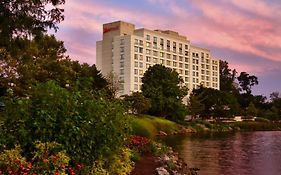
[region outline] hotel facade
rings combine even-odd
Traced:
[[[118,95],[130,94],[132,92],[141,90],[142,80],[141,80],[146,70],[151,66],[157,64],[161,64],[178,72],[179,76],[183,79],[185,85],[188,87],[189,91],[200,86],[201,84],[205,87],[219,89],[219,60],[213,59],[211,56],[210,50],[193,45],[185,36],[180,35],[176,32],[168,30],[151,30],[143,28],[135,29],[135,25],[133,24],[121,21],[109,23],[103,25],[103,37],[101,41],[97,41],[96,48],[96,65],[103,75],[107,75],[110,73],[117,75],[120,81],[120,90]]]

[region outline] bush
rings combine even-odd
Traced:
[[[94,160],[111,155],[122,145],[129,127],[129,123],[128,118],[124,116],[125,110],[121,103],[113,100],[109,101],[101,95],[89,92],[69,91],[59,86],[56,83],[52,82],[43,83],[31,88],[27,98],[14,98],[5,101],[6,106],[2,114],[6,118],[2,127],[3,133],[0,139],[1,145],[6,145],[7,148],[13,148],[15,144],[21,145],[24,154],[30,159],[30,154],[35,148],[34,142],[38,140],[42,142],[56,142],[62,145],[63,149],[65,149],[68,155],[76,162],[81,162],[90,165]]]
[[[74,167],[70,166],[69,162],[70,158],[64,153],[66,152],[60,149],[61,145],[54,142],[50,143],[44,143],[38,142],[34,144],[36,145],[36,149],[33,154],[32,161],[27,162],[25,157],[22,157],[22,149],[18,146],[10,150],[4,150],[0,155],[0,174],[34,174],[32,175],[41,174],[70,174],[72,175],[79,174],[82,168],[82,165],[78,164]]]

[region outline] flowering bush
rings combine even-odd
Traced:
[[[148,138],[140,136],[135,135],[131,135],[131,137],[129,139],[129,146],[130,148],[134,147],[138,147],[139,148],[147,146],[150,142],[150,140]]]
[[[78,174],[82,169],[82,165],[77,163],[74,167],[69,164],[70,159],[65,153],[65,151],[57,151],[60,145],[54,142],[49,143],[45,143],[37,142],[36,145],[36,150],[32,159],[31,162],[26,161],[26,158],[21,156],[21,149],[18,145],[13,149],[9,150],[5,150],[4,152],[0,154],[0,174],[24,175],[33,174],[31,175],[43,174],[64,175],[68,174],[73,175]]]

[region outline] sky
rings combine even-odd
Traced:
[[[222,60],[227,61],[232,69],[236,69],[239,73],[243,71],[258,77],[259,84],[253,88],[253,94],[269,96],[271,92],[277,91],[281,92],[281,0],[66,0],[66,4],[61,7],[65,9],[65,20],[59,24],[59,31],[55,34],[59,40],[64,41],[67,53],[73,60],[78,60],[82,63],[95,64],[96,60],[96,41],[102,40],[102,24],[121,20],[135,24],[137,28],[172,30],[176,31],[185,36],[194,44],[205,48],[209,48],[213,57]]]

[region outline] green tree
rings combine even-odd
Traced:
[[[51,80],[57,81],[62,87],[68,86],[72,88],[75,87],[82,89],[97,90],[104,89],[107,85],[106,80],[96,68],[95,65],[90,66],[87,64],[81,64],[77,61],[70,60],[65,54],[66,50],[62,41],[58,41],[54,36],[42,35],[41,37],[37,37],[30,41],[25,39],[26,45],[16,59],[8,55],[4,58],[6,59],[1,62],[3,66],[0,69],[0,74],[2,77],[0,80],[0,86],[13,90],[15,95],[23,96],[31,86],[37,83],[44,82]]]
[[[249,75],[249,74],[245,72],[241,72],[239,76],[237,78],[239,82],[239,84],[241,88],[241,90],[246,92],[246,94],[251,94],[252,90],[251,92],[252,85],[253,86],[258,84],[258,79],[257,77],[253,75]]]
[[[125,95],[124,97],[124,101],[128,103],[129,103],[130,108],[133,113],[137,114],[141,114],[146,113],[149,109],[151,105],[150,104],[149,100],[142,95],[142,93],[138,92],[134,92],[130,95]]]
[[[191,94],[189,101],[189,105],[188,105],[190,113],[192,117],[192,118],[196,117],[196,116],[201,114],[205,109],[205,105],[201,102],[205,99],[202,99],[202,94],[200,94],[197,96],[193,94]]]
[[[64,0],[30,0],[26,1],[22,0],[2,0],[0,4],[0,48],[4,48],[8,51],[12,50],[17,42],[12,41],[17,38],[26,38],[30,36],[36,36],[46,32],[48,28],[58,30],[57,24],[64,19],[63,13],[63,9],[59,8],[59,5],[66,3]]]
[[[173,120],[183,120],[186,113],[186,107],[182,103],[183,97],[187,95],[188,91],[186,87],[182,85],[183,82],[181,78],[179,78],[178,73],[175,71],[162,65],[156,64],[148,69],[145,73],[142,79],[143,84],[141,88],[144,96],[149,99],[151,103],[151,107],[149,111],[151,114],[155,115],[169,118]]]
[[[219,68],[220,78],[220,90],[233,93],[233,91],[237,91],[236,87],[234,86],[237,72],[236,71],[235,69],[231,70],[228,65],[228,63],[229,62],[220,60]]]
[[[222,117],[231,117],[236,114],[237,114],[239,110],[239,106],[237,101],[235,97],[232,94],[214,89],[210,88],[206,88],[202,86],[199,87],[201,88],[195,89],[193,91],[194,95],[199,97],[200,102],[205,105],[205,109],[202,111],[200,116],[204,118],[207,117],[211,117],[211,116],[219,118]]]
[[[56,142],[61,144],[74,161],[84,163],[92,166],[94,161],[102,157],[106,157],[120,148],[123,144],[127,131],[129,131],[129,123],[128,118],[124,116],[125,109],[119,101],[108,100],[101,95],[86,91],[70,91],[58,85],[53,81],[36,85],[31,87],[28,97],[18,97],[6,98],[4,101],[6,105],[3,112],[0,113],[0,117],[4,118],[4,124],[0,126],[0,148],[5,145],[7,149],[13,148],[16,144],[22,147],[25,154],[31,154],[34,150],[34,141],[49,142]]]
[[[256,117],[258,112],[258,111],[254,104],[251,102],[248,107],[247,110],[246,114],[248,118],[249,117]]]

